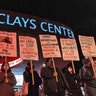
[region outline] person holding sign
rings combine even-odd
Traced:
[[[96,79],[94,75],[93,69],[89,58],[87,60],[86,58],[82,60],[83,66],[80,70],[79,72],[81,76],[81,78],[84,83],[84,85],[87,85],[83,87],[87,87],[84,89],[86,89],[85,93],[89,95],[85,95],[88,96],[96,96]]]
[[[73,69],[71,65],[69,63],[65,68],[65,77],[68,83],[69,87],[70,91],[69,89],[70,93],[69,92],[70,96],[83,96],[82,93],[81,88],[80,90],[81,80],[78,74],[73,72]]]
[[[13,88],[14,84],[15,86],[17,82],[15,77],[13,73],[11,71],[11,67],[10,69],[9,63],[5,62],[7,63],[3,63],[1,67],[0,78],[0,96],[15,96],[15,92]]]
[[[41,85],[42,81],[40,76],[39,75],[35,69],[34,71],[34,64],[32,69],[31,71],[31,66],[30,62],[28,62],[26,67],[25,68],[25,72],[24,70],[23,75],[25,82],[28,82],[28,94],[25,96],[39,96],[39,85]],[[32,83],[32,71],[33,69],[34,79],[34,83]]]
[[[41,70],[41,76],[43,80],[44,94],[47,96],[65,96],[65,92],[66,86],[62,76],[59,70],[58,71],[57,67],[55,72],[53,66],[52,62],[52,58],[47,58],[45,62],[46,66],[42,67]],[[56,78],[57,76],[58,80]]]

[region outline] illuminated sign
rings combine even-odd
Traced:
[[[52,21],[48,21],[47,19],[47,21],[42,19],[42,20],[41,22],[40,20],[35,18],[23,17],[16,15],[18,16],[14,16],[9,14],[4,13],[0,13],[0,25],[5,25],[12,26],[16,27],[14,26],[18,26],[22,28],[27,28],[31,30],[36,30],[39,26],[39,30],[41,30],[41,31],[49,33],[62,35],[62,36],[74,39],[74,34],[72,30],[71,32],[71,30],[67,28],[62,25],[58,25],[58,23],[52,24],[54,23],[49,23]],[[39,23],[38,20],[39,20],[40,21]]]

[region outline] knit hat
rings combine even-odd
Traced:
[[[28,61],[27,66],[30,67],[30,62],[29,63]],[[35,69],[34,63],[33,65],[33,69]]]
[[[83,59],[82,62],[82,64],[87,64],[89,61],[89,59]]]

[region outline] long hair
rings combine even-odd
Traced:
[[[1,67],[1,71],[4,72],[5,72],[4,66],[5,64],[5,62],[4,62]],[[9,68],[7,71],[8,73],[11,72],[11,66],[10,68],[9,63],[7,63]]]
[[[72,65],[71,64],[67,64],[69,65],[65,66],[65,72],[70,73],[68,70],[69,66],[70,67],[72,68],[72,72],[73,74],[73,69]]]

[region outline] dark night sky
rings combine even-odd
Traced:
[[[95,36],[96,30],[96,0],[90,0],[92,1],[88,0],[0,0],[0,9],[1,9],[17,12],[31,15],[36,16],[47,19],[59,22],[68,26],[72,29],[75,35],[78,47],[79,52],[81,53],[80,44],[79,46],[78,39],[78,35],[83,35],[94,36],[96,40],[96,34]],[[82,66],[81,64],[80,66],[81,62],[75,62],[76,68],[77,69],[81,67]],[[80,59],[84,58],[83,57],[82,54],[78,54],[80,55]],[[80,64],[76,64],[79,63],[80,63]]]

